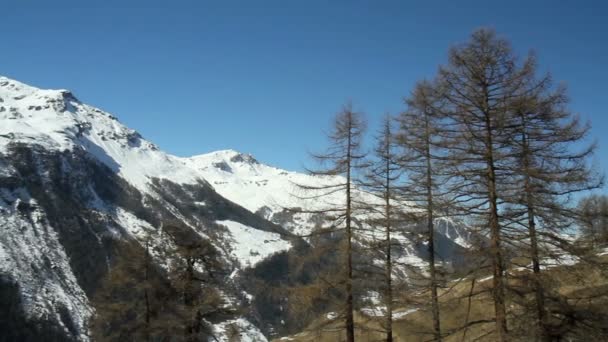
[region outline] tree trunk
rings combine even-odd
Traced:
[[[530,177],[530,167],[528,143],[525,130],[522,135],[523,157],[523,164],[525,176],[525,190],[528,222],[528,226],[531,248],[531,256],[533,267],[533,279],[536,303],[538,332],[537,333],[539,341],[548,341],[551,339],[547,336],[546,329],[545,300],[544,290],[542,286],[541,279],[540,262],[536,229],[534,206],[532,195],[532,189]],[[525,118],[522,117],[523,124],[525,129]]]
[[[393,313],[392,302],[393,304],[392,281],[392,266],[391,231],[392,227],[391,222],[391,206],[390,195],[392,190],[391,187],[391,164],[390,153],[390,134],[386,140],[385,150],[387,153],[385,175],[385,208],[386,230],[386,268],[385,266],[386,274],[386,282],[387,290],[386,295],[387,313],[386,317],[387,331],[386,342],[393,342],[393,329],[392,325]]]
[[[506,312],[504,288],[504,267],[501,246],[501,241],[497,202],[496,175],[494,160],[494,154],[491,121],[489,114],[485,112],[486,134],[486,154],[489,209],[490,245],[492,256],[493,282],[493,298],[495,309],[496,326],[498,335],[498,340],[502,342],[507,342],[507,331]]]
[[[347,259],[346,302],[346,326],[347,342],[354,342],[354,317],[353,312],[354,308],[353,303],[353,298],[352,281],[353,277],[352,256],[352,241],[351,218],[351,203],[352,205],[351,196],[351,164],[352,160],[351,156],[352,132],[352,118],[350,118],[347,146],[347,169],[346,192],[346,225],[347,245],[346,249]]]
[[[145,340],[150,342],[150,321],[151,313],[148,290],[150,286],[149,277],[149,266],[150,262],[149,257],[149,242],[150,241],[146,240],[145,263],[144,269],[145,274],[144,275],[145,287],[144,291],[145,309]]]
[[[431,295],[431,301],[433,321],[434,339],[437,341],[441,341],[440,315],[439,310],[437,277],[436,273],[435,260],[434,231],[434,205],[432,187],[432,169],[430,145],[430,129],[428,119],[428,117],[425,117],[425,128],[426,132],[425,136],[426,172],[427,209],[427,226],[428,242],[429,264]]]

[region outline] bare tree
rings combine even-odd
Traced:
[[[226,306],[224,300],[213,282],[214,278],[225,273],[219,260],[219,252],[208,240],[192,236],[184,236],[174,233],[173,237],[174,247],[169,254],[170,272],[169,276],[173,286],[178,292],[180,301],[175,304],[177,316],[175,324],[183,327],[184,341],[198,341],[206,337],[213,337],[213,329],[206,323],[208,318],[222,314],[228,315],[232,313]],[[166,229],[176,231],[180,229],[168,226]]]
[[[316,170],[308,170],[311,175],[320,176],[328,181],[326,185],[314,186],[299,184],[300,189],[309,194],[306,198],[321,202],[338,194],[342,197],[341,203],[327,203],[326,207],[315,210],[302,210],[311,213],[321,215],[330,222],[329,226],[320,227],[314,234],[329,234],[344,233],[344,246],[343,250],[345,274],[343,278],[345,302],[344,316],[347,342],[353,342],[355,336],[354,313],[353,278],[353,249],[354,233],[353,220],[357,207],[354,195],[354,186],[357,173],[363,166],[365,155],[362,151],[361,144],[366,126],[361,114],[354,112],[351,105],[347,103],[335,117],[331,130],[328,135],[329,146],[324,154],[313,154],[313,158],[319,163],[320,168]],[[332,288],[336,284],[331,284]]]
[[[458,198],[464,215],[479,218],[483,226],[487,225],[489,229],[489,249],[493,274],[493,298],[498,341],[507,341],[507,320],[505,300],[505,282],[504,275],[505,265],[499,209],[501,202],[501,188],[509,185],[511,181],[504,171],[503,164],[508,162],[509,151],[506,130],[509,125],[506,109],[512,98],[517,95],[525,75],[525,67],[519,66],[508,42],[497,37],[493,31],[482,29],[473,33],[469,42],[451,49],[448,64],[440,68],[438,78],[439,88],[444,105],[441,111],[449,121],[445,125],[445,130],[450,133],[449,138],[453,190],[461,194]]]
[[[383,120],[380,131],[376,138],[376,145],[374,151],[374,161],[370,163],[366,178],[366,185],[374,195],[380,198],[380,203],[370,204],[370,223],[373,228],[380,228],[380,234],[384,236],[380,244],[383,250],[382,255],[384,262],[384,276],[383,297],[386,308],[385,318],[386,342],[393,342],[393,268],[394,264],[392,246],[393,234],[396,224],[397,211],[401,209],[398,200],[398,182],[403,174],[399,159],[398,147],[393,126],[393,120],[388,114]],[[374,236],[375,241],[375,232],[371,232]]]
[[[102,341],[132,339],[150,341],[161,336],[171,335],[168,331],[163,328],[161,322],[162,308],[172,302],[170,286],[160,271],[151,260],[150,247],[150,241],[149,236],[145,239],[143,247],[134,241],[122,242],[116,246],[119,257],[113,261],[108,273],[101,283],[92,300],[95,304],[96,313],[91,323],[91,330],[96,340]]]
[[[441,146],[442,137],[439,131],[441,119],[437,112],[438,103],[434,96],[435,90],[430,82],[419,82],[406,102],[409,108],[399,116],[400,127],[399,142],[404,151],[400,161],[407,176],[405,185],[402,189],[402,195],[413,209],[411,214],[424,221],[426,241],[428,251],[429,287],[431,294],[431,306],[434,340],[442,341],[439,307],[438,290],[439,285],[436,261],[435,236],[435,220],[438,216],[436,206],[437,197],[440,193],[438,181],[439,173],[436,169],[436,163],[439,157],[437,151]]]
[[[590,195],[580,200],[578,205],[582,223],[582,232],[585,238],[589,240],[594,247],[600,245],[608,243],[608,196],[604,195]]]
[[[556,245],[555,240],[562,240],[558,234],[572,227],[575,210],[571,196],[576,193],[596,188],[602,184],[602,178],[590,171],[587,161],[595,148],[594,144],[584,147],[583,142],[588,133],[590,126],[581,124],[579,119],[571,114],[567,109],[568,100],[563,86],[553,90],[549,74],[539,79],[535,76],[536,65],[533,57],[529,57],[522,72],[525,76],[519,88],[517,96],[513,98],[508,109],[511,116],[512,139],[510,143],[514,160],[510,165],[511,171],[518,182],[510,196],[506,199],[509,209],[507,217],[512,223],[513,228],[525,227],[529,248],[529,256],[532,262],[533,286],[535,296],[538,331],[538,338],[545,341],[551,340],[548,324],[546,318],[545,293],[541,279],[542,244]],[[562,243],[557,243],[560,248],[566,247],[569,254],[572,250]]]
[[[567,99],[563,88],[553,89],[549,75],[537,79],[535,58],[530,53],[522,62],[515,56],[506,40],[497,37],[493,31],[483,29],[474,32],[469,42],[451,49],[448,65],[441,67],[437,80],[437,92],[442,104],[434,108],[443,115],[442,129],[449,151],[445,165],[451,172],[450,189],[454,192],[462,214],[469,217],[469,221],[479,223],[482,232],[484,225],[488,227],[490,261],[493,272],[492,296],[494,304],[498,341],[508,340],[505,272],[509,262],[508,256],[522,257],[526,249],[532,262],[539,338],[547,339],[543,288],[540,282],[540,254],[539,225],[543,227],[544,243],[564,245],[559,236],[545,229],[551,226],[554,232],[572,226],[573,207],[569,205],[572,194],[597,187],[602,181],[590,172],[586,162],[595,146],[576,151],[571,149],[586,137],[588,126],[584,126],[566,110]]]

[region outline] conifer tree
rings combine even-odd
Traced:
[[[593,145],[578,151],[574,149],[586,136],[589,126],[584,126],[566,110],[567,99],[563,88],[553,89],[550,77],[537,78],[535,58],[530,54],[522,62],[515,56],[506,40],[497,37],[493,31],[482,29],[473,33],[470,41],[451,50],[448,64],[439,69],[437,93],[442,105],[436,108],[443,116],[443,130],[448,149],[445,166],[450,172],[450,189],[456,193],[462,215],[469,216],[471,222],[476,219],[481,228],[487,225],[493,280],[492,292],[498,341],[508,341],[505,271],[509,264],[508,255],[517,257],[528,256],[532,262],[538,337],[547,341],[545,296],[540,276],[541,244],[551,244],[563,247],[568,244],[555,233],[572,226],[573,209],[571,204],[571,194],[597,187],[601,182],[589,169],[586,162],[593,151]]]
[[[577,206],[580,214],[581,228],[584,238],[590,241],[593,247],[603,245],[608,243],[608,196],[595,194],[582,198]]]
[[[402,189],[402,195],[411,207],[412,213],[419,220],[425,221],[425,233],[428,252],[429,287],[431,295],[431,306],[434,340],[442,341],[438,296],[439,280],[436,263],[435,234],[434,220],[439,216],[437,206],[439,191],[439,172],[436,164],[439,157],[438,150],[441,146],[441,135],[439,131],[440,117],[437,112],[438,103],[434,96],[434,90],[432,84],[428,82],[419,82],[406,102],[409,108],[399,116],[400,127],[399,142],[404,151],[401,160],[401,164],[406,174],[406,183]]]
[[[553,89],[550,75],[540,78],[536,77],[536,64],[533,57],[529,57],[522,72],[524,76],[518,91],[512,98],[508,108],[511,125],[507,133],[512,134],[510,142],[512,150],[513,161],[507,171],[511,172],[515,180],[512,194],[505,199],[509,209],[507,217],[515,231],[520,227],[525,227],[527,244],[525,250],[532,262],[532,285],[535,295],[537,335],[540,340],[547,341],[551,340],[547,318],[547,309],[545,303],[545,291],[541,277],[541,260],[543,256],[543,245],[557,246],[570,254],[574,251],[561,237],[561,233],[572,228],[574,222],[572,218],[575,211],[571,195],[598,187],[603,181],[589,169],[587,161],[594,150],[594,145],[583,147],[590,125],[581,125],[579,118],[572,115],[567,108],[568,100],[563,86]]]
[[[361,145],[366,125],[361,114],[354,111],[351,105],[347,103],[335,117],[328,137],[329,145],[325,153],[311,155],[320,165],[319,169],[313,170],[308,170],[311,175],[320,176],[324,179],[329,180],[327,184],[319,186],[312,186],[304,184],[298,184],[299,188],[306,194],[303,198],[309,199],[326,204],[323,208],[312,210],[299,210],[308,213],[321,215],[330,225],[322,225],[312,235],[330,234],[343,236],[343,245],[338,253],[343,257],[343,267],[344,273],[339,281],[343,285],[344,301],[344,318],[347,342],[353,342],[355,337],[353,279],[353,243],[355,236],[354,220],[356,213],[360,208],[355,197],[354,185],[357,178],[357,174],[363,167],[365,155],[362,151]],[[337,194],[343,194],[340,203],[327,203],[326,199]],[[334,288],[337,284],[327,284]]]
[[[399,160],[398,148],[392,116],[387,115],[383,120],[379,133],[376,137],[376,145],[374,149],[374,160],[369,164],[365,182],[370,191],[380,199],[379,204],[373,203],[369,204],[371,217],[370,222],[371,226],[379,230],[378,234],[372,232],[375,241],[375,235],[382,235],[380,245],[384,262],[384,272],[383,297],[386,308],[385,317],[386,341],[390,342],[394,340],[393,335],[393,273],[394,259],[392,245],[397,224],[397,217],[399,209],[398,184],[402,174],[402,170]]]
[[[133,242],[120,243],[117,248],[118,258],[113,263],[106,276],[103,280],[93,299],[96,309],[96,313],[91,325],[91,329],[96,340],[104,341],[130,339],[150,341],[159,336],[167,336],[167,332],[163,330],[159,317],[161,313],[161,308],[171,303],[171,291],[170,287],[152,261],[149,241],[146,237],[143,247]]]
[[[194,236],[183,236],[175,233],[180,231],[170,226],[166,228],[174,232],[173,237],[174,247],[169,254],[170,281],[178,293],[178,300],[175,304],[175,311],[176,315],[175,324],[182,327],[185,341],[199,341],[205,338],[213,337],[213,330],[207,323],[207,318],[223,314],[230,314],[223,299],[217,289],[215,278],[225,273],[219,260],[219,252],[208,240]]]
[[[494,306],[497,335],[496,340],[507,341],[507,314],[505,300],[505,285],[504,272],[506,266],[500,215],[501,189],[510,183],[509,175],[504,172],[504,164],[509,162],[509,146],[507,142],[509,136],[504,131],[510,126],[507,109],[511,99],[520,92],[526,69],[519,65],[507,41],[496,37],[494,31],[483,29],[473,33],[469,42],[451,49],[448,64],[440,68],[438,78],[439,90],[443,105],[441,112],[448,120],[444,125],[449,135],[448,140],[452,190],[459,193],[459,203],[464,215],[478,219],[480,226],[488,226],[489,250],[493,275],[492,295]]]

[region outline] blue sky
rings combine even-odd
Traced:
[[[307,163],[307,151],[319,151],[324,145],[323,133],[333,115],[345,101],[352,100],[356,109],[366,112],[371,128],[385,112],[396,113],[404,109],[402,101],[417,80],[433,77],[439,64],[445,63],[449,47],[465,40],[474,29],[488,25],[511,41],[521,55],[532,49],[537,53],[541,67],[569,85],[573,111],[592,121],[593,135],[601,145],[596,158],[605,170],[608,166],[608,99],[606,82],[608,78],[608,5],[603,1],[342,1],[98,1],[96,5],[78,1],[22,1],[4,2],[1,7],[0,74],[40,87],[72,89],[81,100],[110,112],[168,152],[183,156],[230,148],[253,154],[262,161],[296,171]]]

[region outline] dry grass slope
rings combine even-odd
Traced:
[[[608,341],[608,335],[602,336],[602,327],[608,314],[608,278],[606,274],[608,255],[604,255],[597,260],[601,265],[578,264],[552,268],[546,271],[544,281],[550,285],[548,293],[553,298],[561,298],[562,302],[556,300],[553,307],[559,310],[564,310],[565,314],[554,317],[554,324],[558,332],[570,338],[564,341],[581,341],[589,334],[600,332],[592,337],[592,341]],[[441,307],[442,329],[446,342],[477,341],[496,341],[493,322],[494,308],[490,292],[492,281],[491,276],[474,280],[469,278],[452,282],[451,287],[441,292]],[[533,295],[529,288],[528,271],[523,271],[510,271],[508,298],[510,337],[512,341],[534,341],[534,318],[529,309],[533,303]],[[420,342],[433,340],[431,314],[425,307],[429,300],[428,292],[427,293],[407,294],[409,300],[417,302],[420,309],[395,320],[394,327],[395,341]],[[342,322],[331,322],[324,318],[316,321],[304,331],[292,336],[280,338],[273,341],[316,342],[334,342],[346,340]],[[356,340],[362,342],[383,341],[384,337],[381,320],[358,313],[356,317]],[[586,319],[598,319],[600,326],[587,326],[589,323],[577,324],[571,320]],[[398,311],[412,308],[402,308]]]

